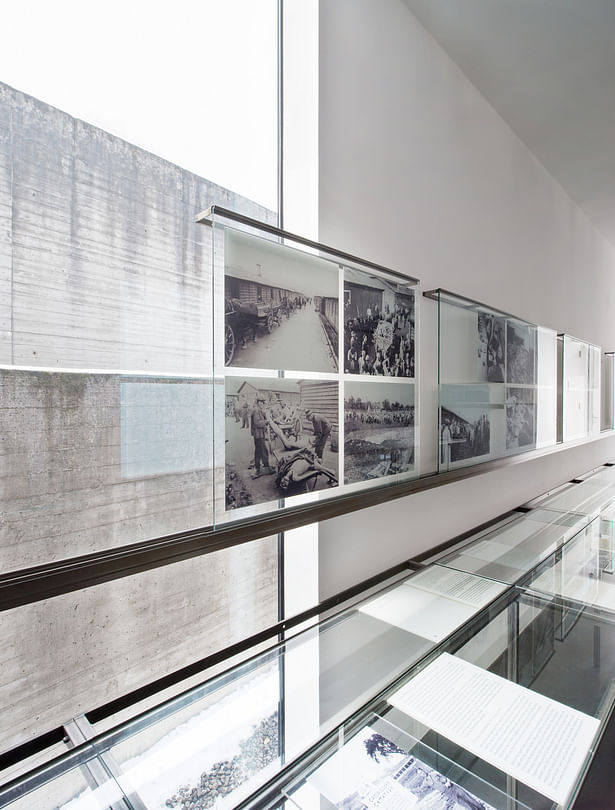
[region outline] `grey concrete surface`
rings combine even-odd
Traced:
[[[211,425],[204,427],[203,412],[208,408],[211,368],[211,228],[195,224],[195,216],[212,202],[273,223],[273,212],[0,83],[0,569],[1,573],[211,524],[214,474],[209,446]],[[277,619],[277,543],[264,541],[246,549],[219,553],[0,614],[0,751],[43,732],[84,711],[259,630]]]

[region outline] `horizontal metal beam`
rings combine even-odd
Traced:
[[[252,218],[217,205],[213,205],[196,216],[196,223],[210,225],[212,217],[217,216],[302,245],[321,252],[326,253],[343,263],[348,263],[398,279],[400,283],[414,285],[419,284],[419,279],[342,251],[307,238],[287,231],[275,226]]]
[[[404,482],[346,494],[318,502],[282,509],[273,513],[216,527],[206,527],[46,564],[0,575],[0,611],[11,609],[68,593],[231,547],[302,526],[334,518],[356,511],[530,461],[580,445],[590,444],[613,435],[614,431],[607,431],[589,442],[581,440],[519,454],[441,473],[434,473]]]

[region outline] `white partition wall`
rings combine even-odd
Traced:
[[[402,0],[340,0],[320,3],[319,170],[320,240],[352,247],[363,255],[420,276],[423,288],[444,287],[557,331],[580,335],[600,346],[613,346],[615,323],[608,294],[615,265],[614,249],[597,233],[586,217],[415,18]],[[458,533],[566,480],[578,470],[590,468],[615,456],[615,440],[607,438],[475,478],[321,524],[321,595],[325,595],[445,539],[447,531]],[[421,384],[424,416],[435,404],[437,388],[437,341],[432,303],[424,302],[422,315]],[[436,431],[424,417],[423,472],[436,470]]]

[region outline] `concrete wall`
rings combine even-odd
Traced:
[[[338,0],[320,3],[319,198],[320,240],[420,278],[422,289],[442,287],[502,309],[533,322],[591,341],[609,350],[615,345],[615,252],[513,132],[422,27],[401,0]],[[320,527],[320,595],[326,596],[505,511],[587,469],[615,457],[615,440],[611,436],[596,442],[428,492],[323,523]],[[420,299],[420,403],[421,471],[435,471],[437,439],[437,309],[435,303]]]
[[[227,646],[277,620],[277,537],[261,539],[245,547],[218,552],[20,608],[0,613],[0,634],[3,640],[0,652],[0,752],[59,725],[68,719]]]
[[[6,86],[0,86],[0,571],[7,572],[212,523],[211,328],[211,229],[194,223],[195,215],[214,202],[263,220],[276,221],[270,211]],[[0,751],[55,726],[78,714],[277,621],[277,547],[275,538],[140,575],[0,615],[4,643],[0,666]]]

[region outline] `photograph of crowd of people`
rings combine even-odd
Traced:
[[[225,365],[245,368],[276,369],[316,372],[334,372],[338,370],[339,316],[338,265],[306,253],[295,251],[271,241],[227,229],[225,236],[225,265],[223,345]]]
[[[535,366],[536,352],[536,329],[532,326],[513,321],[507,321],[507,382],[511,383],[533,385],[536,381],[536,370]]]
[[[344,280],[344,371],[348,374],[413,378],[415,374],[415,306],[414,291],[406,288],[402,291],[394,284],[382,279],[376,279],[358,271],[346,270]]]
[[[227,510],[244,507],[337,486],[339,474],[338,449],[338,383],[318,380],[297,380],[227,377],[225,383],[225,501]]]
[[[532,446],[536,445],[536,390],[532,388],[520,388],[512,387],[506,389],[506,449]]]
[[[489,454],[491,445],[490,441],[491,425],[487,404],[473,403],[471,404],[462,404],[448,407],[442,404],[440,408],[440,463],[446,470],[449,464]]]
[[[484,312],[478,312],[478,382],[504,382],[505,378],[505,323],[504,318]]]
[[[344,482],[351,483],[410,472],[414,469],[414,384],[382,383],[374,381],[362,383],[346,382],[344,388]]]

